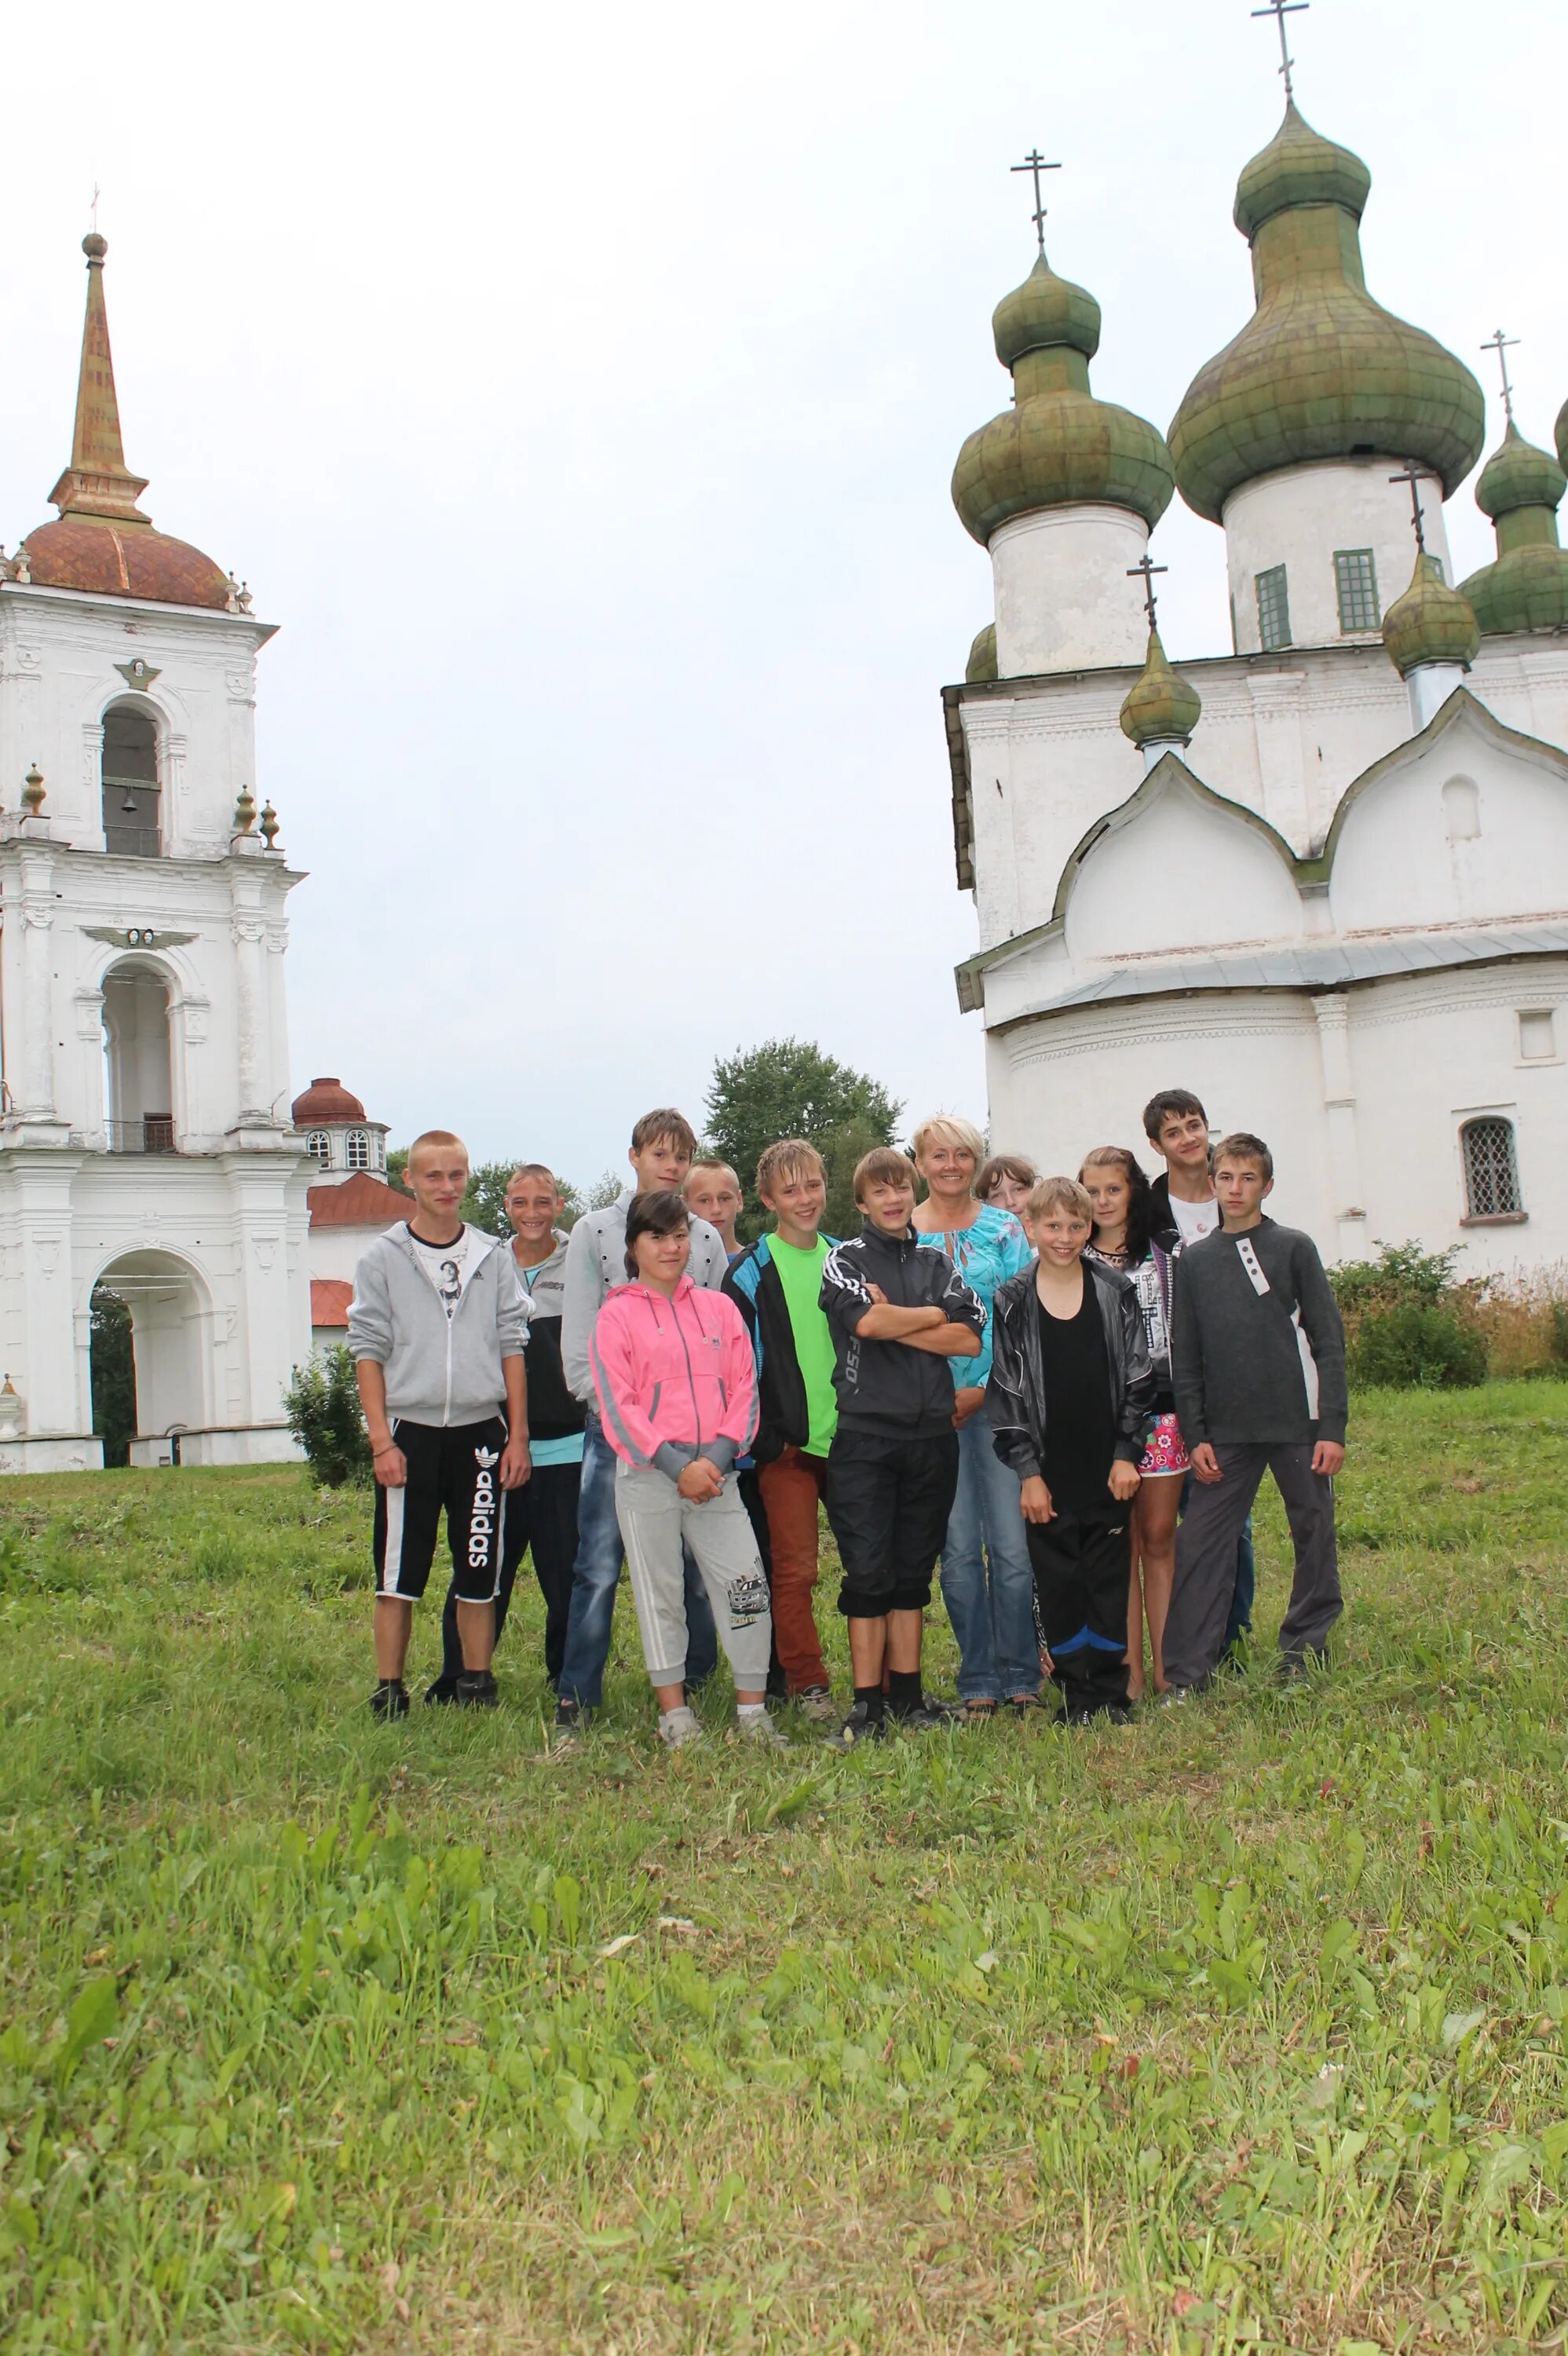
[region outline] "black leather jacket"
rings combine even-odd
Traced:
[[[1031,1265],[997,1290],[993,1301],[993,1365],[985,1402],[997,1455],[1022,1479],[1040,1476],[1044,1451],[1045,1391],[1035,1271]],[[1142,1312],[1134,1285],[1122,1274],[1085,1259],[1083,1279],[1095,1289],[1104,1333],[1115,1459],[1138,1464],[1155,1408],[1156,1384],[1147,1352]]]

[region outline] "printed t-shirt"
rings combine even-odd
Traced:
[[[1220,1208],[1216,1197],[1201,1203],[1187,1201],[1171,1193],[1168,1199],[1173,1218],[1184,1245],[1198,1241],[1215,1230],[1220,1223]]]
[[[1036,1290],[1036,1307],[1040,1327],[1045,1397],[1045,1437],[1041,1472],[1057,1510],[1076,1513],[1097,1509],[1110,1502],[1107,1485],[1114,1458],[1115,1438],[1110,1408],[1109,1369],[1104,1327],[1093,1277],[1085,1269],[1082,1304],[1073,1318],[1059,1319],[1049,1312]]]
[[[440,1245],[426,1242],[407,1222],[407,1232],[418,1253],[418,1261],[442,1302],[449,1323],[453,1318],[474,1265],[471,1229],[464,1224],[454,1240]]]
[[[823,1270],[830,1248],[826,1237],[819,1236],[814,1248],[804,1249],[784,1243],[775,1233],[768,1238],[769,1252],[779,1274],[806,1397],[808,1429],[805,1452],[827,1457],[837,1428],[837,1406],[833,1379],[836,1359],[831,1330],[819,1305]]]

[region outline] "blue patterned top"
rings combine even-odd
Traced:
[[[992,1366],[991,1308],[994,1293],[1002,1284],[1031,1264],[1034,1256],[1018,1216],[998,1205],[983,1205],[975,1222],[965,1229],[918,1233],[919,1244],[946,1252],[963,1280],[979,1298],[987,1316],[980,1356],[950,1361],[955,1387],[987,1385]]]

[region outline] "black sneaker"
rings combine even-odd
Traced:
[[[932,1702],[930,1698],[924,1696],[917,1707],[906,1712],[891,1713],[892,1722],[901,1731],[922,1733],[938,1730],[953,1722],[957,1714]]]
[[[1118,1726],[1131,1726],[1135,1721],[1135,1710],[1133,1706],[1126,1702],[1114,1702],[1105,1706],[1102,1714],[1108,1723]]]
[[[498,1689],[493,1675],[489,1670],[472,1672],[464,1670],[455,1679],[454,1701],[459,1708],[493,1708],[498,1706]]]
[[[409,1714],[410,1703],[405,1685],[400,1678],[381,1680],[370,1698],[368,1706],[374,1717],[384,1721],[401,1719]]]
[[[863,1701],[857,1701],[837,1731],[827,1738],[829,1747],[848,1751],[869,1741],[880,1741],[885,1739],[887,1723],[884,1714],[873,1714],[870,1705]]]
[[[549,1749],[552,1755],[567,1756],[577,1749],[581,1735],[586,1730],[591,1714],[574,1699],[558,1697],[554,1719],[549,1740]]]
[[[455,1677],[443,1675],[429,1686],[424,1694],[423,1698],[425,1706],[450,1706],[455,1703],[457,1697]]]

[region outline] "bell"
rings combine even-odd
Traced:
[[[135,815],[138,807],[134,792],[132,787],[127,785],[125,792],[125,798],[121,806],[123,813]]]

